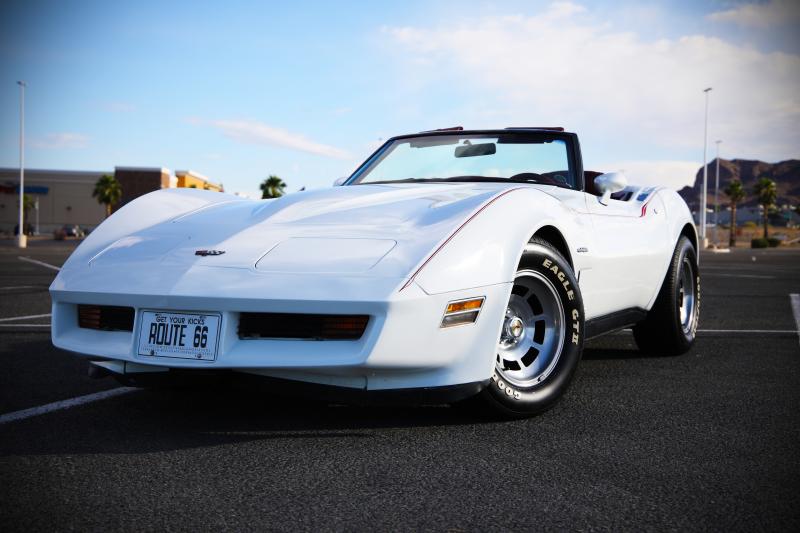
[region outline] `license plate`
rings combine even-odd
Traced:
[[[212,361],[216,359],[221,316],[217,314],[161,312],[157,311],[143,311],[141,319],[138,352],[140,356],[164,357]]]

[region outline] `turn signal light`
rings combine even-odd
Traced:
[[[482,306],[484,298],[478,298],[469,300],[454,302],[449,303],[446,309],[445,314],[450,314],[464,311],[479,310]]]
[[[477,319],[483,304],[485,297],[449,302],[446,308],[440,327],[444,328],[459,325],[474,323]]]

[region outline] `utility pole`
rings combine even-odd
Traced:
[[[701,197],[701,219],[700,217],[701,228],[700,235],[702,243],[702,248],[707,247],[708,243],[706,228],[707,187],[707,153],[708,131],[708,115],[709,93],[712,89],[711,87],[704,89],[705,97],[705,109],[704,132],[703,166],[703,187]]]
[[[18,237],[18,248],[26,248],[27,244],[27,237],[24,231],[24,96],[26,84],[24,81],[17,81],[20,88],[20,136],[19,140],[20,156],[20,175],[19,198],[19,215],[18,222],[19,226]]]
[[[716,167],[715,176],[716,178],[714,202],[714,221],[715,225],[714,232],[714,241],[716,247],[719,243],[718,236],[718,227],[719,223],[718,216],[719,204],[718,200],[719,190],[719,167],[720,163],[719,156],[719,146],[722,141],[720,140],[715,140],[716,148]]]

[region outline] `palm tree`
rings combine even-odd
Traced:
[[[25,194],[23,198],[23,205],[24,217],[27,221],[28,217],[28,211],[34,208],[36,201],[32,195]]]
[[[97,199],[98,203],[104,204],[106,209],[106,217],[110,216],[112,207],[120,201],[122,193],[121,186],[114,176],[108,175],[102,175],[97,181],[92,195]]]
[[[271,175],[261,183],[260,188],[262,192],[262,199],[266,199],[277,198],[283,196],[287,185],[285,182],[275,175]]]
[[[28,212],[35,207],[35,199],[31,196],[27,194],[23,194],[23,217],[25,221],[25,229],[28,230],[23,233],[28,234],[32,232],[31,227],[32,227],[29,221],[29,217]]]
[[[729,247],[736,247],[736,214],[737,204],[745,198],[746,194],[740,179],[736,178],[729,182],[728,186],[724,190],[725,194],[729,197],[731,212]]]
[[[764,240],[768,238],[768,217],[770,209],[774,206],[777,198],[777,190],[775,181],[765,177],[761,177],[756,184],[754,188],[754,193],[757,195],[759,204],[763,207]]]

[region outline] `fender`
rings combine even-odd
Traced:
[[[571,251],[582,245],[580,235],[591,235],[591,227],[582,227],[582,221],[575,211],[544,191],[533,187],[523,187],[509,192],[494,200],[458,231],[424,263],[415,278],[416,283],[428,294],[438,294],[467,288],[506,283],[511,283],[526,245],[537,230],[545,226],[554,226],[562,235]],[[583,266],[583,259],[576,254],[573,258],[576,274]]]
[[[656,194],[663,203],[668,226],[669,245],[664,251],[664,256],[661,268],[661,281],[656,288],[646,308],[649,312],[654,304],[663,284],[677,243],[687,227],[689,228],[689,237],[695,247],[697,253],[698,265],[700,259],[699,240],[697,230],[690,211],[684,200],[674,190],[662,188]]]

